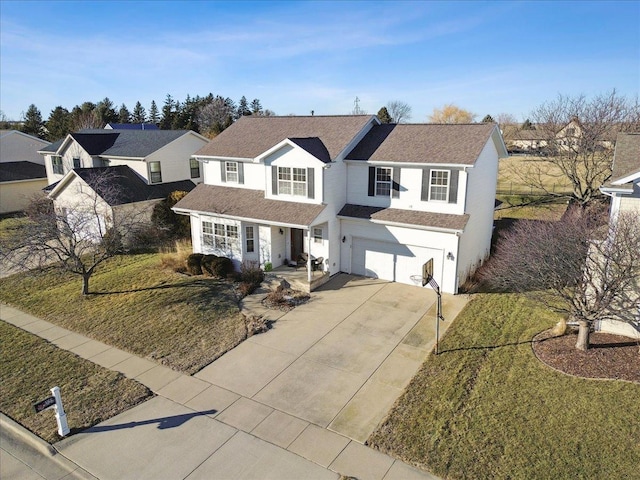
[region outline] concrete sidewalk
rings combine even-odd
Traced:
[[[54,325],[5,305],[0,306],[0,318],[107,368],[118,371],[146,385],[159,396],[117,416],[54,445],[60,453],[98,478],[141,478],[337,478],[337,473],[361,479],[432,479],[437,478],[363,445],[362,441],[378,423],[424,359],[433,339],[428,332],[432,305],[412,303],[401,285],[368,280],[359,283],[352,278],[343,279],[315,293],[311,302],[286,314],[270,311],[276,317],[281,317],[272,331],[251,338],[193,377],[178,372]],[[353,350],[354,334],[367,336],[365,355],[359,358],[340,357],[331,353],[331,346],[344,346],[346,351]],[[448,325],[465,303],[462,297],[451,297],[445,305]],[[398,311],[405,322],[376,323],[381,311]],[[323,413],[315,407],[330,402],[330,408]],[[359,371],[376,358],[373,370]],[[382,401],[373,409],[370,401],[381,397]],[[329,379],[338,384],[322,383],[321,378]],[[319,387],[316,392],[309,391],[309,384]],[[397,376],[398,372],[406,372],[401,380]],[[316,396],[324,388],[326,396]],[[380,388],[390,393],[381,396]],[[307,403],[300,395],[310,396]]]

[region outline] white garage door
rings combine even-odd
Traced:
[[[434,276],[437,282],[441,285],[442,277],[442,267],[443,251],[441,250],[424,247],[402,245],[359,238],[354,238],[352,246],[351,273],[360,275],[408,284],[415,284],[411,276],[422,276],[422,266],[429,258],[434,258]]]

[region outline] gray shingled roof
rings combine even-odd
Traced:
[[[195,186],[192,181],[186,180],[149,185],[128,166],[115,166],[114,167],[82,168],[73,171],[95,190],[111,206],[165,198],[174,191],[185,191],[190,192]]]
[[[635,173],[640,173],[640,132],[618,134],[615,148],[612,176],[610,182],[614,182]]]
[[[195,189],[177,203],[174,208],[178,210],[186,210],[242,218],[251,220],[302,226],[309,226],[312,222],[323,210],[326,206],[322,205],[267,199],[263,196],[265,191],[199,184]]]
[[[469,214],[457,215],[418,211],[366,206],[350,204],[346,204],[337,215],[339,216],[379,221],[399,224],[414,225],[441,229],[456,230],[463,230],[469,218]]]
[[[189,132],[188,130],[122,130],[86,129],[70,134],[72,138],[80,144],[90,155],[143,158],[158,150]],[[47,152],[55,152],[65,140],[60,140],[40,150]]]
[[[47,178],[45,167],[46,166],[27,161],[18,161],[16,162],[6,162],[0,163],[0,182],[6,182],[24,180],[40,179]]]
[[[209,156],[247,158],[255,158],[287,138],[292,139],[308,139],[312,137],[319,139],[327,150],[330,158],[334,159],[364,127],[371,120],[372,116],[313,116],[261,117],[245,116],[224,131],[196,153],[197,156]]]
[[[495,129],[495,124],[488,123],[478,124],[386,124],[374,126],[348,155],[346,159],[371,161],[473,165]]]

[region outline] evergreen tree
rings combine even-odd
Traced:
[[[261,115],[264,113],[260,100],[256,98],[252,100],[251,105],[251,113],[254,115]]]
[[[482,123],[495,123],[495,122],[493,118],[490,114],[488,114],[482,119]]]
[[[146,113],[145,109],[141,104],[139,101],[137,101],[132,114],[132,122],[135,123],[145,123],[146,121]]]
[[[61,106],[57,106],[54,110],[52,110],[46,123],[46,127],[48,131],[47,139],[53,142],[62,138],[72,131],[71,128],[71,115],[69,111]]]
[[[131,115],[125,104],[123,103],[120,108],[118,114],[118,122],[121,123],[130,123],[131,119]]]
[[[251,115],[251,110],[249,109],[248,102],[245,96],[242,96],[237,107],[236,118],[241,118],[239,117]]]
[[[385,106],[384,106],[378,111],[377,116],[381,123],[386,124],[392,123],[393,120],[391,116],[388,111],[387,107]]]
[[[95,108],[95,115],[97,120],[100,125],[101,129],[105,124],[118,121],[118,115],[115,109],[115,106],[111,100],[107,97],[106,97],[98,103]]]
[[[91,102],[85,102],[80,106],[75,106],[71,112],[71,130],[74,131],[90,128],[101,128],[100,122],[97,118],[95,114],[96,105]]]
[[[149,116],[148,118],[149,122],[158,125],[160,118],[158,108],[155,101],[156,100],[152,100],[149,112]]]
[[[162,114],[159,125],[160,129],[167,130],[171,129],[173,124],[174,117],[176,114],[176,106],[179,106],[179,102],[177,105],[170,94],[167,94],[164,104],[162,108]]]
[[[40,138],[45,138],[44,124],[41,113],[35,104],[31,104],[28,109],[25,115],[21,131],[30,135],[36,136]]]

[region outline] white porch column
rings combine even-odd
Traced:
[[[311,254],[311,228],[310,226],[307,230],[308,243],[307,258],[307,270],[308,282],[311,283],[312,281],[312,271],[311,267],[312,263]]]

